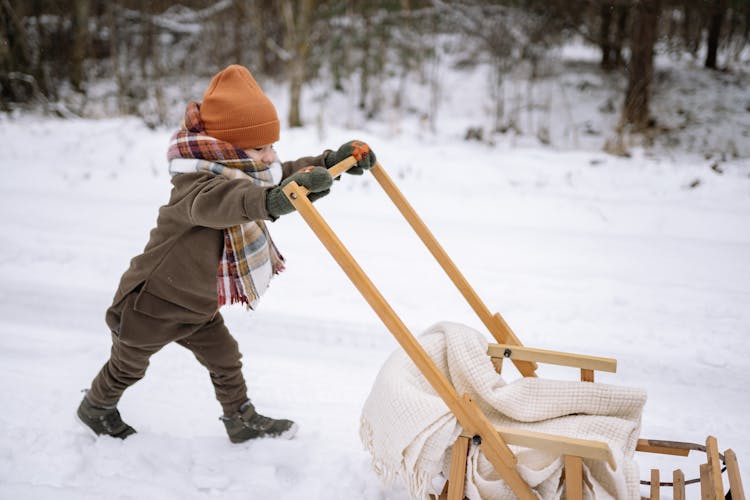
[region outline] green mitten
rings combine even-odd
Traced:
[[[283,190],[286,185],[293,181],[309,190],[308,200],[314,201],[328,194],[332,183],[332,177],[324,167],[306,167],[283,180],[279,185],[267,191],[266,198],[266,207],[270,216],[275,220],[280,216],[293,212],[295,209],[293,205],[289,200]]]
[[[326,167],[330,168],[350,156],[354,156],[358,162],[350,168],[347,173],[355,175],[362,175],[367,170],[376,164],[376,158],[375,154],[367,144],[361,141],[354,140],[348,142],[343,145],[335,152],[331,152],[326,156],[325,161]]]

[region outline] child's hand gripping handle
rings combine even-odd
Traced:
[[[273,202],[266,201],[269,213],[274,220],[278,215],[294,211],[300,197],[307,197],[310,203],[329,193],[331,184],[334,179],[358,164],[358,160],[353,156],[349,156],[326,170],[324,167],[307,167],[286,179],[268,195],[272,198]],[[277,205],[282,207],[276,210]]]
[[[306,197],[311,203],[328,194],[333,181],[332,176],[326,168],[318,166],[309,166],[298,171],[283,180],[280,184],[266,191],[266,198],[265,202],[270,220],[275,220],[280,216],[295,211],[294,200],[300,197]]]
[[[350,156],[328,169],[328,173],[330,174],[333,179],[335,179],[348,170],[353,166],[356,165],[358,160],[354,156]],[[302,192],[307,196],[310,192],[307,188],[303,186],[299,186],[301,192]]]

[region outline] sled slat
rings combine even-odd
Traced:
[[[708,436],[706,443],[706,452],[708,459],[708,463],[713,494],[714,498],[720,500],[724,498],[720,459],[719,454],[717,441],[714,436]]]
[[[469,437],[459,436],[452,448],[452,454],[450,470],[450,475],[448,485],[447,500],[463,500],[466,474],[467,456],[469,445]]]
[[[581,381],[588,382],[594,382],[594,370],[582,368],[580,371],[581,373]]]
[[[564,459],[566,500],[582,500],[583,496],[583,484],[582,461],[581,456],[565,455]]]
[[[727,449],[724,454],[725,461],[730,488],[732,495],[732,500],[745,500],[745,496],[736,455],[732,449]]]
[[[679,448],[668,446],[664,442],[645,439],[639,439],[636,447],[636,451],[643,452],[679,456],[688,456],[691,449]]]
[[[714,493],[713,489],[711,485],[711,479],[710,468],[708,464],[700,464],[700,480],[701,496],[701,500],[715,500]]]
[[[614,471],[617,466],[610,449],[606,443],[599,441],[580,439],[513,428],[496,426],[496,430],[507,444],[546,451],[559,454],[606,461]]]
[[[673,473],[673,500],[685,500],[685,481],[683,471],[677,468]]]
[[[616,359],[577,354],[548,350],[531,348],[506,344],[489,344],[487,352],[491,357],[507,357],[513,360],[521,360],[552,364],[590,370],[595,370],[615,373],[617,363]]]
[[[650,500],[660,500],[660,473],[659,469],[651,469],[650,476]]]

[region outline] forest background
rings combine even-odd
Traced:
[[[703,110],[681,109],[654,112],[655,86],[661,94],[679,93],[679,79],[700,78],[706,69],[717,72],[726,84],[745,85],[750,33],[750,2],[746,0],[581,0],[477,1],[405,0],[395,1],[237,0],[168,2],[139,0],[109,2],[90,0],[0,0],[0,109],[6,111],[35,109],[65,117],[139,116],[151,126],[178,124],[186,98],[195,98],[212,74],[233,62],[248,66],[263,86],[273,84],[287,87],[286,125],[294,127],[333,118],[302,112],[301,95],[306,88],[321,102],[338,93],[350,97],[365,120],[394,121],[393,116],[414,114],[427,131],[434,128],[444,95],[458,90],[445,88],[444,68],[470,71],[480,67],[484,72],[487,108],[475,123],[466,123],[461,133],[468,139],[492,143],[502,135],[530,136],[542,143],[563,146],[578,135],[595,135],[606,152],[627,156],[633,144],[693,148],[675,133],[705,118]],[[605,99],[599,110],[613,115],[605,130],[571,119],[561,134],[554,133],[551,93],[539,86],[556,75],[561,51],[573,41],[600,50],[599,74],[620,93]],[[704,141],[696,152],[720,157],[746,157],[746,130],[737,138]],[[654,59],[662,55],[668,61],[687,61],[689,70],[676,79],[661,78]],[[426,88],[424,102],[410,102],[407,89],[411,84]],[[565,113],[575,116],[577,109],[567,101]],[[742,111],[750,111],[750,101],[738,103]]]

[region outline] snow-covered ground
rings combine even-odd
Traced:
[[[20,115],[0,118],[0,215],[0,498],[83,499],[321,498],[404,499],[404,489],[380,485],[358,440],[359,413],[377,372],[397,344],[297,214],[281,218],[270,228],[289,268],[275,280],[255,313],[228,307],[223,313],[245,356],[245,372],[255,404],[268,415],[294,418],[301,426],[293,441],[267,440],[232,446],[226,438],[207,374],[187,350],[171,345],[154,357],[146,378],[127,391],[120,405],[123,417],[140,432],[125,441],[93,438],[75,423],[74,412],[82,393],[108,355],[109,335],[102,317],[129,259],[141,250],[170,187],[163,156],[171,130],[147,128],[135,119],[59,120]],[[645,388],[650,396],[643,417],[643,437],[696,442],[715,434],[721,447],[736,450],[746,481],[750,480],[750,395],[750,160],[730,158],[712,171],[713,159],[684,155],[651,155],[635,148],[632,158],[613,158],[595,148],[559,149],[462,141],[446,112],[441,134],[428,134],[401,123],[400,135],[390,135],[385,125],[353,130],[331,125],[283,131],[278,150],[286,160],[317,152],[355,137],[370,141],[380,160],[489,307],[501,313],[526,345],[618,358],[618,374],[599,374],[600,381]],[[438,320],[460,321],[483,331],[482,325],[371,177],[346,176],[329,196],[316,204],[410,329],[417,334]],[[662,460],[640,453],[643,479],[655,463],[669,479],[673,468],[682,467],[687,478],[698,476],[697,459]],[[576,372],[542,368],[541,375],[576,378]],[[700,495],[693,485],[689,498]]]

